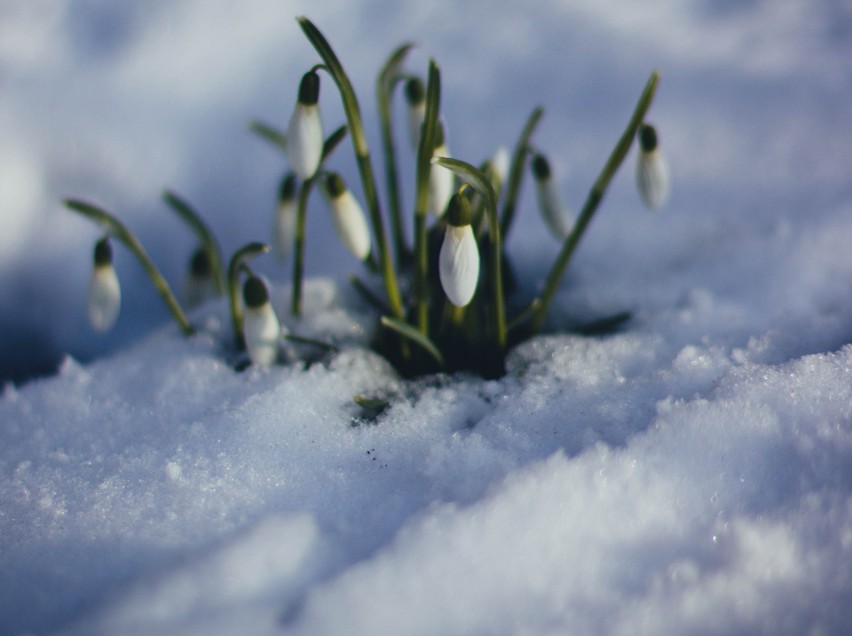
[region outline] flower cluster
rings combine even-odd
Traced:
[[[322,190],[340,243],[374,275],[368,282],[354,277],[355,286],[382,314],[374,345],[405,373],[417,374],[441,370],[469,369],[487,376],[500,375],[509,345],[540,330],[559,283],[610,182],[638,136],[640,148],[635,176],[643,204],[655,210],[662,206],[668,197],[668,173],[655,127],[644,121],[659,79],[653,72],[623,133],[576,217],[570,213],[548,157],[530,142],[543,110],[533,110],[511,154],[503,147],[479,167],[451,156],[446,139],[446,122],[442,115],[440,69],[432,59],[425,79],[402,68],[412,45],[406,44],[394,51],[379,74],[377,90],[388,210],[383,212],[357,96],[341,63],[328,41],[309,19],[299,18],[299,25],[322,60],[302,75],[286,132],[256,121],[253,129],[285,150],[289,168],[281,180],[272,227],[272,245],[279,258],[293,257],[291,314],[300,315],[309,198],[316,185]],[[215,239],[195,212],[175,194],[166,193],[166,202],[197,232],[201,245],[193,256],[184,289],[187,305],[196,306],[211,296],[228,292],[236,341],[256,366],[268,366],[279,360],[281,338],[290,337],[270,303],[268,283],[247,266],[247,259],[270,249],[263,243],[251,243],[233,254],[226,272]],[[563,245],[538,295],[526,304],[520,293],[521,309],[509,320],[506,299],[512,276],[503,242],[513,224],[527,165],[532,175],[537,203],[546,228]],[[98,242],[89,294],[89,317],[96,330],[108,330],[118,317],[120,291],[107,238]],[[392,102],[396,87],[403,86],[407,105],[408,136],[416,156],[414,213],[406,214],[400,201]],[[67,201],[69,207],[103,224],[139,257],[185,334],[193,331],[169,287],[136,240],[112,215],[81,201]],[[352,140],[365,206],[338,173],[325,167],[329,157],[346,134]],[[325,138],[320,108],[321,74],[331,77],[342,101],[347,123]],[[384,226],[390,219],[393,242]]]

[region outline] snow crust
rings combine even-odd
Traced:
[[[0,281],[1,358],[8,378],[40,361],[57,372],[21,385],[5,382],[0,401],[0,632],[12,634],[847,634],[852,624],[852,197],[848,169],[852,13],[840,2],[559,2],[301,3],[198,1],[110,4],[12,0],[0,7]],[[553,160],[566,199],[579,207],[652,68],[663,78],[652,115],[671,169],[672,196],[664,211],[644,211],[632,180],[635,149],[615,182],[558,296],[548,332],[514,349],[504,378],[487,381],[465,374],[404,380],[367,346],[377,318],[339,275],[360,265],[338,246],[320,197],[312,210],[303,319],[289,317],[289,264],[255,261],[273,283],[273,305],[291,333],[337,342],[342,351],[325,356],[300,344],[286,365],[237,372],[226,345],[231,335],[225,303],[208,303],[191,315],[200,333],[183,339],[129,255],[115,250],[124,303],[115,334],[105,339],[85,328],[85,288],[97,229],[57,205],[63,195],[85,196],[110,206],[135,229],[171,280],[180,280],[193,246],[155,197],[169,184],[202,209],[228,250],[267,236],[284,158],[241,128],[251,116],[285,125],[300,76],[317,61],[292,18],[306,12],[335,44],[360,94],[374,148],[372,85],[379,64],[396,44],[415,37],[414,70],[434,54],[444,72],[445,110],[455,155],[475,163],[514,141],[528,112],[541,102],[547,113],[535,138]],[[539,221],[529,180],[509,250],[523,290],[539,285],[558,248]],[[571,335],[570,326],[623,310],[635,314],[624,330],[599,339]],[[328,127],[344,121],[328,81],[320,103]],[[385,396],[390,406],[375,418],[352,400],[355,395]],[[347,143],[333,165],[352,184],[359,183]]]

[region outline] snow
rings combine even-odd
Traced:
[[[12,634],[847,634],[852,626],[852,198],[848,168],[852,11],[833,0],[725,2],[517,2],[327,3],[201,0],[117,4],[8,0],[0,9],[0,370],[0,632]],[[318,60],[292,18],[309,15],[334,44],[359,91],[372,148],[378,149],[372,81],[385,56],[403,40],[418,41],[409,68],[423,70],[430,55],[442,66],[445,114],[454,155],[477,163],[514,139],[534,105],[547,109],[534,140],[551,159],[566,201],[576,210],[622,128],[650,70],[661,70],[661,86],[651,113],[671,170],[672,196],[662,212],[643,210],[634,185],[635,148],[612,185],[557,297],[548,333],[517,346],[497,381],[457,373],[405,380],[367,346],[377,317],[345,282],[345,272],[367,273],[337,242],[321,196],[311,205],[304,317],[288,315],[290,265],[263,255],[252,264],[273,283],[272,302],[291,333],[338,342],[336,355],[295,344],[286,365],[235,372],[226,304],[215,300],[190,314],[200,333],[184,339],[130,255],[115,246],[124,306],[115,331],[104,337],[87,327],[84,300],[97,229],[57,203],[70,194],[106,205],[133,228],[177,289],[195,244],[157,197],[172,186],[203,212],[228,252],[268,234],[284,157],[244,128],[253,117],[285,127],[300,76]],[[558,247],[539,220],[529,179],[508,249],[526,296],[540,284]],[[625,329],[600,339],[572,335],[565,327],[624,310],[635,312]],[[320,98],[326,129],[344,122],[327,80]],[[359,183],[347,141],[332,160],[349,184]],[[390,406],[375,418],[352,400],[355,395],[385,396]],[[406,174],[414,174],[408,144],[399,144]]]

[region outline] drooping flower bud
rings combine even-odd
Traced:
[[[455,188],[455,174],[447,168],[432,164],[430,171],[428,202],[429,209],[438,219],[444,215]],[[433,153],[433,157],[452,157],[446,145],[443,126],[439,121],[436,132],[436,144]]]
[[[495,192],[499,192],[502,186],[505,182],[509,171],[510,157],[508,149],[501,146],[495,153],[492,158],[488,161],[490,176]]]
[[[668,197],[669,189],[669,180],[667,163],[659,148],[659,142],[656,130],[652,125],[644,123],[640,126],[639,135],[640,150],[636,172],[637,184],[641,198],[646,207],[653,210],[658,209],[664,205]]]
[[[217,295],[216,284],[213,275],[213,268],[208,253],[202,246],[195,250],[189,263],[189,267],[184,286],[184,298],[188,308],[193,308],[199,306],[209,299]]]
[[[112,249],[108,238],[104,237],[97,242],[94,251],[94,267],[88,288],[87,301],[88,316],[91,325],[97,331],[104,332],[109,330],[115,323],[119,314],[121,302],[121,294],[120,285],[113,266]]]
[[[365,260],[370,256],[371,246],[369,229],[363,209],[346,185],[341,176],[336,173],[330,173],[326,179],[326,192],[332,212],[332,220],[336,231],[342,243],[360,260]]]
[[[252,363],[258,366],[270,366],[277,360],[282,328],[269,300],[269,293],[266,283],[260,278],[256,276],[249,276],[243,286],[243,299],[245,307],[243,322],[244,339]]]
[[[323,131],[318,104],[320,82],[318,73],[312,70],[305,74],[301,80],[297,102],[289,123],[286,138],[286,146],[289,163],[294,172],[302,179],[308,179],[316,173],[321,160],[324,140]]]
[[[272,233],[274,250],[277,257],[282,260],[288,256],[294,243],[296,230],[297,210],[296,175],[291,172],[285,175],[281,182]]]
[[[424,84],[419,78],[413,77],[406,82],[405,89],[405,93],[408,106],[408,123],[410,139],[413,147],[416,153],[419,146],[423,123],[425,119],[426,107],[426,92]]]
[[[448,208],[446,230],[439,256],[439,277],[445,293],[452,304],[459,307],[465,307],[472,299],[478,283],[480,263],[479,251],[471,225],[471,210],[468,198],[463,194],[452,195]]]
[[[557,239],[561,240],[568,236],[572,225],[567,207],[564,203],[552,173],[548,160],[541,154],[536,154],[532,160],[531,165],[536,187],[536,192],[539,208],[546,225],[550,231]]]

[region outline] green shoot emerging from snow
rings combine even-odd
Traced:
[[[342,246],[365,264],[377,279],[364,281],[352,276],[353,285],[380,313],[373,345],[405,375],[468,370],[490,378],[502,375],[508,348],[540,331],[569,262],[635,138],[641,143],[636,179],[642,200],[650,209],[662,206],[668,193],[668,172],[659,148],[656,129],[645,122],[660,76],[652,73],[623,132],[574,221],[568,211],[547,157],[530,142],[544,111],[539,106],[530,115],[511,154],[498,147],[490,160],[476,164],[450,156],[444,140],[440,68],[431,59],[424,80],[402,68],[413,46],[407,43],[395,49],[379,72],[376,87],[388,211],[383,213],[358,99],[350,79],[328,40],[310,20],[301,16],[297,22],[321,60],[303,74],[292,99],[296,102],[285,133],[268,123],[252,122],[250,129],[286,153],[290,166],[280,185],[272,242],[279,257],[293,253],[292,315],[300,316],[309,195],[317,184],[324,195]],[[251,243],[236,251],[225,273],[218,244],[196,213],[178,196],[168,191],[164,199],[196,232],[201,246],[192,260],[217,294],[227,291],[237,346],[247,347],[252,363],[267,367],[279,359],[279,339],[301,340],[283,330],[270,304],[267,282],[253,273],[246,261],[269,249],[264,243]],[[504,245],[517,213],[525,174],[533,176],[538,205],[545,225],[563,246],[538,296],[507,317],[507,299],[512,283]],[[67,206],[97,221],[139,256],[185,333],[193,331],[169,289],[133,236],[112,216],[88,204],[68,200]],[[393,102],[396,93],[404,93],[408,123],[407,135],[415,146],[414,203],[409,213],[402,202]],[[348,132],[352,141],[364,208],[339,174],[324,168],[326,159]],[[323,72],[332,79],[342,104],[347,123],[323,140],[320,85]],[[94,323],[106,329],[118,315],[116,295],[101,290],[118,286],[105,255],[98,266],[109,280],[93,293]],[[630,317],[627,313],[597,321],[589,333],[614,327]],[[392,242],[385,228],[385,217],[390,219]],[[331,350],[331,344],[313,343]]]

